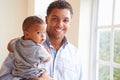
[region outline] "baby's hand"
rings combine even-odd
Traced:
[[[49,57],[45,60],[43,61],[46,62],[50,61],[51,57]]]
[[[50,52],[49,48],[45,48],[47,47],[44,48],[48,51],[49,54]]]
[[[9,52],[13,52],[12,48],[11,47],[11,43],[14,41],[18,39],[19,38],[15,38],[11,40],[10,41],[7,46],[7,48]]]
[[[13,52],[12,48],[11,47],[11,42],[14,40],[12,40],[8,43],[7,48],[9,52]]]

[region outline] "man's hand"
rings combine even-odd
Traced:
[[[46,72],[44,73],[38,78],[34,78],[26,79],[21,79],[24,80],[55,80],[49,76],[48,75]]]

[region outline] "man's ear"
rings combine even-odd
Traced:
[[[47,24],[47,20],[48,16],[45,17],[46,24]]]

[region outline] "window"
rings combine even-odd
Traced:
[[[48,5],[53,1],[55,0],[35,0],[35,9],[34,14],[41,17],[44,21],[45,20],[46,12]]]
[[[95,51],[96,59],[96,64],[95,62],[96,66],[96,70],[95,72],[96,76],[95,80],[120,80],[120,7],[119,3],[120,5],[120,0],[96,0],[95,4],[93,5],[97,5],[93,7],[97,7],[94,11],[96,14],[93,19],[94,19],[93,22],[95,23],[94,28],[96,33],[94,40],[96,40],[94,44],[96,46],[92,47],[97,50]]]

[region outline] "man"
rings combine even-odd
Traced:
[[[48,6],[46,19],[47,27],[47,39],[45,43],[44,44],[45,47],[49,48],[50,52],[50,53],[52,57],[51,61],[45,64],[43,64],[45,67],[47,71],[48,75],[56,80],[82,80],[82,73],[80,59],[80,53],[79,53],[77,48],[75,47],[67,40],[65,35],[69,27],[70,27],[72,18],[73,12],[71,5],[67,2],[62,0],[60,1],[55,1],[53,2]],[[22,80],[21,78],[12,76],[11,73],[12,67],[14,60],[14,54],[10,53],[8,57],[3,64],[2,68],[0,72],[0,80]],[[53,80],[49,78],[46,77],[49,77],[44,74],[38,78],[28,79],[25,80]]]

